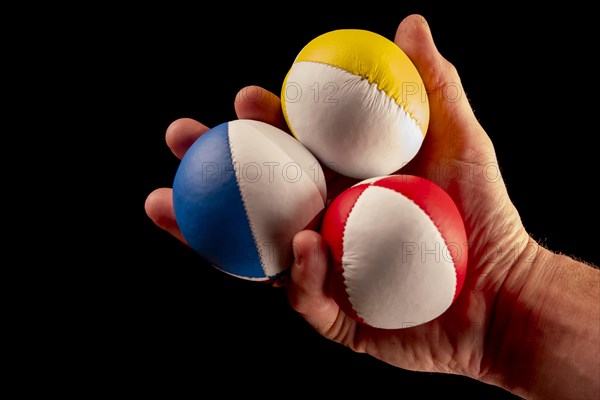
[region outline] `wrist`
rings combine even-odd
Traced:
[[[481,380],[497,385],[514,392],[520,392],[522,377],[532,375],[530,370],[532,362],[529,358],[527,348],[532,346],[529,330],[531,323],[530,319],[534,317],[544,302],[540,293],[547,280],[548,272],[539,266],[547,265],[554,255],[548,250],[537,244],[533,239],[529,238],[527,249],[520,254],[510,268],[498,293],[495,305],[490,318],[489,326],[484,345],[485,365],[482,369],[483,375]]]
[[[510,270],[499,292],[485,341],[486,367],[482,380],[502,387],[524,397],[536,397],[585,398],[598,389],[598,377],[600,373],[598,344],[600,327],[599,314],[599,271],[563,255],[554,253],[540,246],[531,239],[529,245],[530,251],[523,252]]]

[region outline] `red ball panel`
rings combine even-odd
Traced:
[[[369,185],[367,184],[361,184],[350,188],[334,199],[327,209],[321,227],[321,234],[328,246],[333,267],[329,276],[329,289],[343,311],[348,315],[356,320],[363,322],[357,315],[349,300],[344,283],[342,262],[343,250],[343,240],[344,228],[349,215],[358,198]]]

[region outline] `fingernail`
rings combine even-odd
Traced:
[[[301,265],[302,261],[303,261],[302,252],[300,246],[299,246],[294,243],[293,244],[293,249],[294,259],[294,263],[297,265]]]

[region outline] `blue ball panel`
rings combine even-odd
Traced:
[[[176,219],[185,239],[194,250],[210,263],[222,270],[242,277],[262,279],[266,278],[250,227],[233,167],[230,150],[228,131],[228,123],[223,123],[205,133],[192,145],[183,158],[174,179],[173,190],[173,199]]]

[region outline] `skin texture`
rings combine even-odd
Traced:
[[[469,266],[462,292],[448,311],[430,323],[400,330],[381,330],[360,325],[343,313],[327,292],[328,257],[327,250],[319,234],[312,231],[303,231],[296,235],[294,242],[295,261],[287,287],[291,306],[325,337],[404,369],[465,375],[481,381],[499,386],[527,398],[600,398],[600,271],[585,264],[542,248],[526,232],[516,209],[510,200],[499,171],[492,142],[478,122],[469,104],[456,69],[437,50],[425,19],[417,14],[403,20],[396,33],[395,42],[411,59],[421,74],[429,95],[431,118],[427,136],[417,156],[400,172],[421,176],[434,181],[449,193],[459,208],[464,220],[469,244]],[[261,88],[253,86],[241,90],[235,101],[237,117],[259,120],[287,130],[277,96]],[[145,205],[148,216],[161,228],[183,241],[174,217],[171,188],[160,188],[150,194]],[[167,128],[166,143],[179,159],[192,143],[210,128],[192,119],[179,119]],[[334,197],[356,181],[326,170],[329,198]]]

